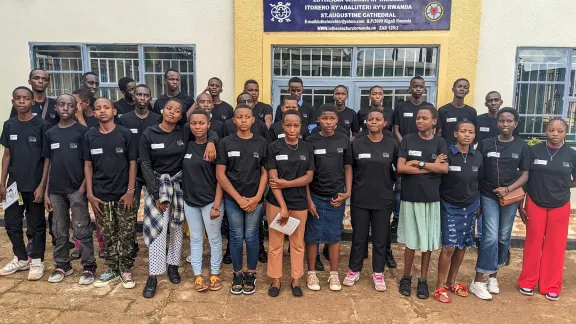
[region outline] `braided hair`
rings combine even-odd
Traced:
[[[562,122],[567,131],[568,129],[568,124],[562,117],[558,116],[557,116],[549,119],[547,126],[547,128],[554,122],[559,121],[557,122]]]

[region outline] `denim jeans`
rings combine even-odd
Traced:
[[[211,255],[210,254],[211,274],[215,275],[219,274],[222,260],[222,244],[221,227],[224,210],[224,203],[219,207],[221,216],[215,219],[210,219],[210,214],[213,204],[211,203],[202,207],[194,207],[187,204],[184,207],[186,219],[190,232],[190,254],[193,271],[195,276],[202,275],[202,265],[203,247],[204,233],[205,230],[209,240]]]
[[[478,252],[478,258],[476,267],[476,271],[485,274],[492,274],[497,272],[499,268],[503,267],[507,261],[512,229],[519,203],[515,203],[507,206],[501,206],[498,201],[481,194],[480,198],[482,213],[483,214],[482,221],[483,230],[481,243]]]
[[[260,212],[261,204],[258,204],[256,208],[253,212],[248,213],[241,209],[235,201],[225,198],[224,202],[230,229],[230,249],[233,267],[234,272],[242,271],[243,267],[243,243],[246,239],[246,246],[247,270],[256,270],[259,252],[259,224],[261,220]]]

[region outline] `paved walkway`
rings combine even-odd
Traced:
[[[397,282],[401,275],[401,269],[386,271],[388,291],[383,293],[374,292],[370,279],[370,261],[366,261],[361,280],[352,288],[344,287],[341,292],[331,292],[326,288],[327,273],[321,273],[322,291],[314,292],[304,289],[305,297],[297,299],[291,296],[286,268],[281,297],[273,299],[267,296],[269,281],[265,276],[265,265],[259,264],[258,273],[257,292],[251,296],[232,296],[229,292],[231,277],[231,265],[223,265],[222,276],[224,284],[223,290],[216,292],[198,293],[194,291],[192,274],[190,266],[181,267],[183,282],[179,285],[172,285],[165,276],[161,277],[158,292],[155,298],[148,300],[140,296],[147,276],[147,259],[146,250],[141,242],[141,250],[133,273],[137,284],[135,289],[127,290],[117,283],[100,289],[78,285],[80,266],[77,261],[73,264],[75,273],[57,285],[46,282],[48,275],[54,268],[50,247],[46,255],[46,274],[40,282],[30,282],[26,280],[26,272],[0,278],[0,323],[131,323],[269,323],[274,321],[285,323],[513,323],[574,323],[574,306],[576,302],[576,252],[568,252],[566,256],[565,285],[560,302],[550,302],[540,295],[525,297],[517,292],[515,284],[521,265],[521,250],[514,250],[512,254],[512,265],[501,272],[501,293],[491,302],[482,301],[473,296],[466,298],[455,298],[451,305],[440,304],[433,299],[420,300],[415,297],[406,298],[399,295]],[[0,229],[0,265],[12,259],[11,246],[4,229]],[[473,276],[476,252],[472,250],[466,257],[460,277],[467,284]],[[346,243],[342,249],[341,272],[346,268],[350,247]],[[400,266],[402,265],[402,246],[394,245],[394,253]],[[435,283],[436,261],[432,263],[429,281],[432,287]],[[98,260],[99,270],[104,268],[102,260]],[[184,254],[189,251],[186,238]],[[433,260],[438,259],[435,252]]]

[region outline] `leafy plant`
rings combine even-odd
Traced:
[[[530,146],[534,146],[542,142],[541,141],[541,140],[536,137],[532,137],[528,142],[529,147]]]

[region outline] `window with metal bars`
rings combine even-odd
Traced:
[[[195,92],[195,54],[193,46],[181,45],[147,45],[91,44],[31,44],[31,58],[32,68],[42,68],[51,74],[50,85],[48,89],[48,94],[53,97],[63,93],[69,93],[81,86],[81,77],[83,73],[91,71],[97,73],[100,78],[100,95],[115,101],[123,97],[118,88],[118,80],[125,76],[133,78],[137,83],[145,83],[151,88],[153,99],[165,93],[163,79],[165,70],[171,67],[181,72],[181,91],[192,96]]]
[[[530,137],[535,136],[544,136],[547,123],[550,118],[559,116],[565,119],[569,125],[568,134],[576,135],[576,80],[576,50],[568,48],[517,48],[516,73],[514,93],[514,106],[519,112],[520,118],[518,128],[520,134]],[[566,138],[572,142],[575,138],[571,136]]]

